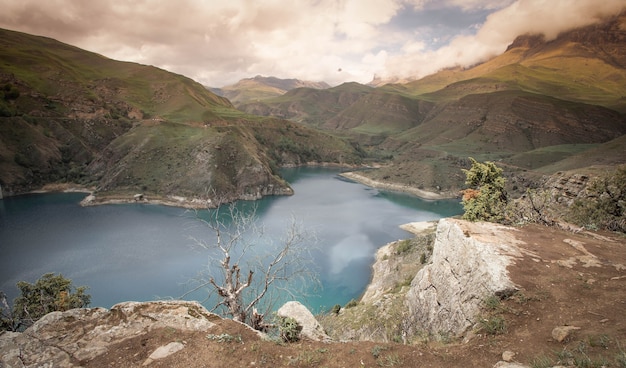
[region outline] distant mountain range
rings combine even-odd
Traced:
[[[503,54],[471,68],[450,68],[412,82],[371,86],[350,82],[331,88],[324,83],[258,76],[212,91],[183,76],[149,66],[116,61],[46,38],[0,29],[0,185],[5,194],[20,193],[52,183],[72,182],[95,188],[101,198],[127,198],[137,192],[160,200],[173,197],[206,198],[209,188],[228,200],[289,193],[289,186],[279,177],[279,166],[324,162],[355,167],[364,163],[378,168],[361,172],[370,179],[453,195],[465,184],[462,169],[468,167],[468,157],[499,162],[514,185],[522,189],[538,177],[566,170],[610,169],[626,161],[626,17],[623,13],[602,23],[566,32],[551,41],[536,35],[522,35],[515,40]]]
[[[232,102],[260,101],[268,98],[280,96],[293,89],[298,88],[302,88],[325,89],[330,87],[326,82],[318,82],[304,81],[297,79],[281,79],[274,77],[264,77],[259,75],[255,77],[243,79],[232,85],[219,88],[209,88],[209,90],[216,94],[227,98]]]
[[[330,89],[295,88],[280,96],[259,101],[241,100],[234,103],[240,110],[253,114],[280,117],[342,135],[356,141],[373,156],[392,158],[383,168],[364,173],[374,179],[400,183],[431,189],[454,191],[463,185],[463,176],[460,169],[467,164],[467,157],[498,161],[510,171],[522,174],[529,170],[543,174],[598,165],[611,165],[626,163],[626,148],[617,142],[623,142],[626,129],[626,16],[622,14],[598,24],[562,33],[556,39],[548,41],[537,35],[523,35],[517,38],[503,54],[469,69],[451,68],[412,82],[386,85],[375,88],[355,83],[347,83]]]

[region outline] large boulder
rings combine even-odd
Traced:
[[[330,337],[325,333],[323,328],[308,309],[300,303],[296,301],[289,301],[282,306],[277,312],[278,317],[288,318],[290,317],[296,320],[301,327],[302,325],[302,336],[315,341],[331,341]]]
[[[521,242],[515,238],[516,229],[496,224],[479,222],[473,223],[457,219],[447,218],[440,220],[437,227],[436,236],[431,263],[419,271],[411,283],[411,287],[406,296],[406,304],[408,311],[408,324],[416,331],[429,331],[433,333],[447,333],[458,336],[477,323],[482,304],[486,298],[494,295],[504,297],[516,292],[516,286],[509,277],[506,267],[517,258],[522,258],[522,253],[516,245]]]
[[[212,321],[219,317],[209,312],[197,302],[183,301],[159,301],[155,302],[128,302],[117,304],[109,310],[102,308],[74,309],[63,312],[53,312],[46,315],[22,333],[7,332],[0,334],[0,367],[73,367],[107,353],[110,349],[122,342],[150,332],[157,329],[167,328],[185,331],[209,331],[214,325]],[[152,356],[152,360],[157,359],[164,354]],[[168,349],[170,354],[176,350]]]

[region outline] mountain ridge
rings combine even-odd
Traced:
[[[150,66],[117,61],[50,39],[7,30],[0,30],[0,171],[0,185],[5,195],[24,193],[51,183],[72,182],[96,190],[98,199],[123,198],[132,200],[134,193],[142,193],[144,198],[166,200],[172,196],[202,199],[206,205],[212,190],[223,201],[258,198],[267,195],[291,193],[288,185],[278,174],[279,166],[309,163],[333,163],[339,165],[356,165],[360,159],[354,147],[338,138],[283,120],[249,115],[236,110],[228,99],[216,95],[189,78]]]
[[[306,81],[298,79],[283,79],[271,76],[267,77],[258,75],[252,78],[246,78],[241,80],[234,84],[218,88],[208,88],[213,92],[219,95],[227,98],[234,103],[243,103],[251,101],[257,101],[280,96],[293,89],[300,88],[327,89],[331,86],[324,82],[318,82]]]
[[[550,41],[539,35],[521,35],[514,40],[505,52],[470,68],[449,68],[415,81],[385,85],[368,90],[353,84],[344,85],[342,93],[355,97],[340,104],[334,88],[312,93],[290,93],[277,98],[255,102],[235,104],[240,110],[262,115],[277,116],[324,129],[356,141],[373,157],[386,158],[381,168],[363,173],[376,181],[416,186],[426,190],[452,193],[463,187],[463,176],[456,174],[466,167],[468,155],[478,159],[506,162],[511,174],[533,177],[550,173],[548,167],[559,168],[558,160],[564,160],[585,145],[599,144],[598,149],[605,149],[604,155],[615,156],[614,163],[626,163],[626,153],[604,144],[626,133],[626,97],[623,93],[626,87],[626,14],[622,13],[597,24],[565,32]],[[535,163],[522,162],[518,159],[531,150],[540,156],[546,167],[542,168]],[[550,157],[548,146],[572,145],[572,149],[558,149],[561,154]],[[573,167],[571,160],[566,166],[572,169],[584,169],[583,164]]]

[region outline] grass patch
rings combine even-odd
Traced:
[[[530,365],[533,368],[548,368],[553,366],[553,364],[552,360],[548,357],[544,355],[543,355],[536,357],[531,360]]]
[[[489,335],[497,335],[506,333],[507,329],[507,325],[506,321],[503,316],[497,315],[493,315],[479,319],[479,330]]]

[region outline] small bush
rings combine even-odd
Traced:
[[[396,254],[400,255],[406,253],[407,253],[413,248],[413,244],[410,239],[406,239],[399,242],[396,247]]]
[[[281,339],[285,342],[290,343],[299,341],[302,328],[294,318],[290,317],[280,317],[279,324],[279,331]]]
[[[351,300],[345,305],[345,309],[347,309],[355,307],[359,304],[358,303],[356,300],[353,299]]]
[[[464,191],[462,203],[464,208],[463,218],[470,221],[485,221],[500,222],[504,220],[506,207],[508,199],[505,189],[505,179],[502,174],[503,170],[491,162],[480,163],[471,157],[472,167],[468,170],[463,170],[466,175],[466,180],[465,184],[470,187]]]
[[[626,352],[620,350],[620,352],[616,355],[615,360],[617,364],[618,367],[622,368],[626,368]]]
[[[6,329],[20,330],[31,325],[40,318],[49,313],[55,311],[63,311],[75,308],[81,308],[86,307],[90,304],[91,296],[85,293],[87,287],[84,286],[76,288],[72,287],[72,281],[60,275],[49,273],[44,275],[33,284],[23,281],[17,282],[17,286],[22,294],[15,299],[10,322],[4,315],[10,314],[3,311],[2,327]],[[8,309],[7,305],[2,309]]]
[[[382,351],[387,350],[387,348],[379,345],[375,345],[371,350],[372,355],[376,358],[378,358],[380,355]]]
[[[586,198],[576,200],[570,208],[567,216],[569,220],[579,225],[594,229],[606,229],[612,231],[617,231],[626,233],[626,166],[622,166],[613,172],[609,173],[593,181],[587,188],[587,194]]]
[[[333,314],[338,314],[340,312],[341,308],[342,307],[338,304],[337,304],[332,307],[331,312]]]

